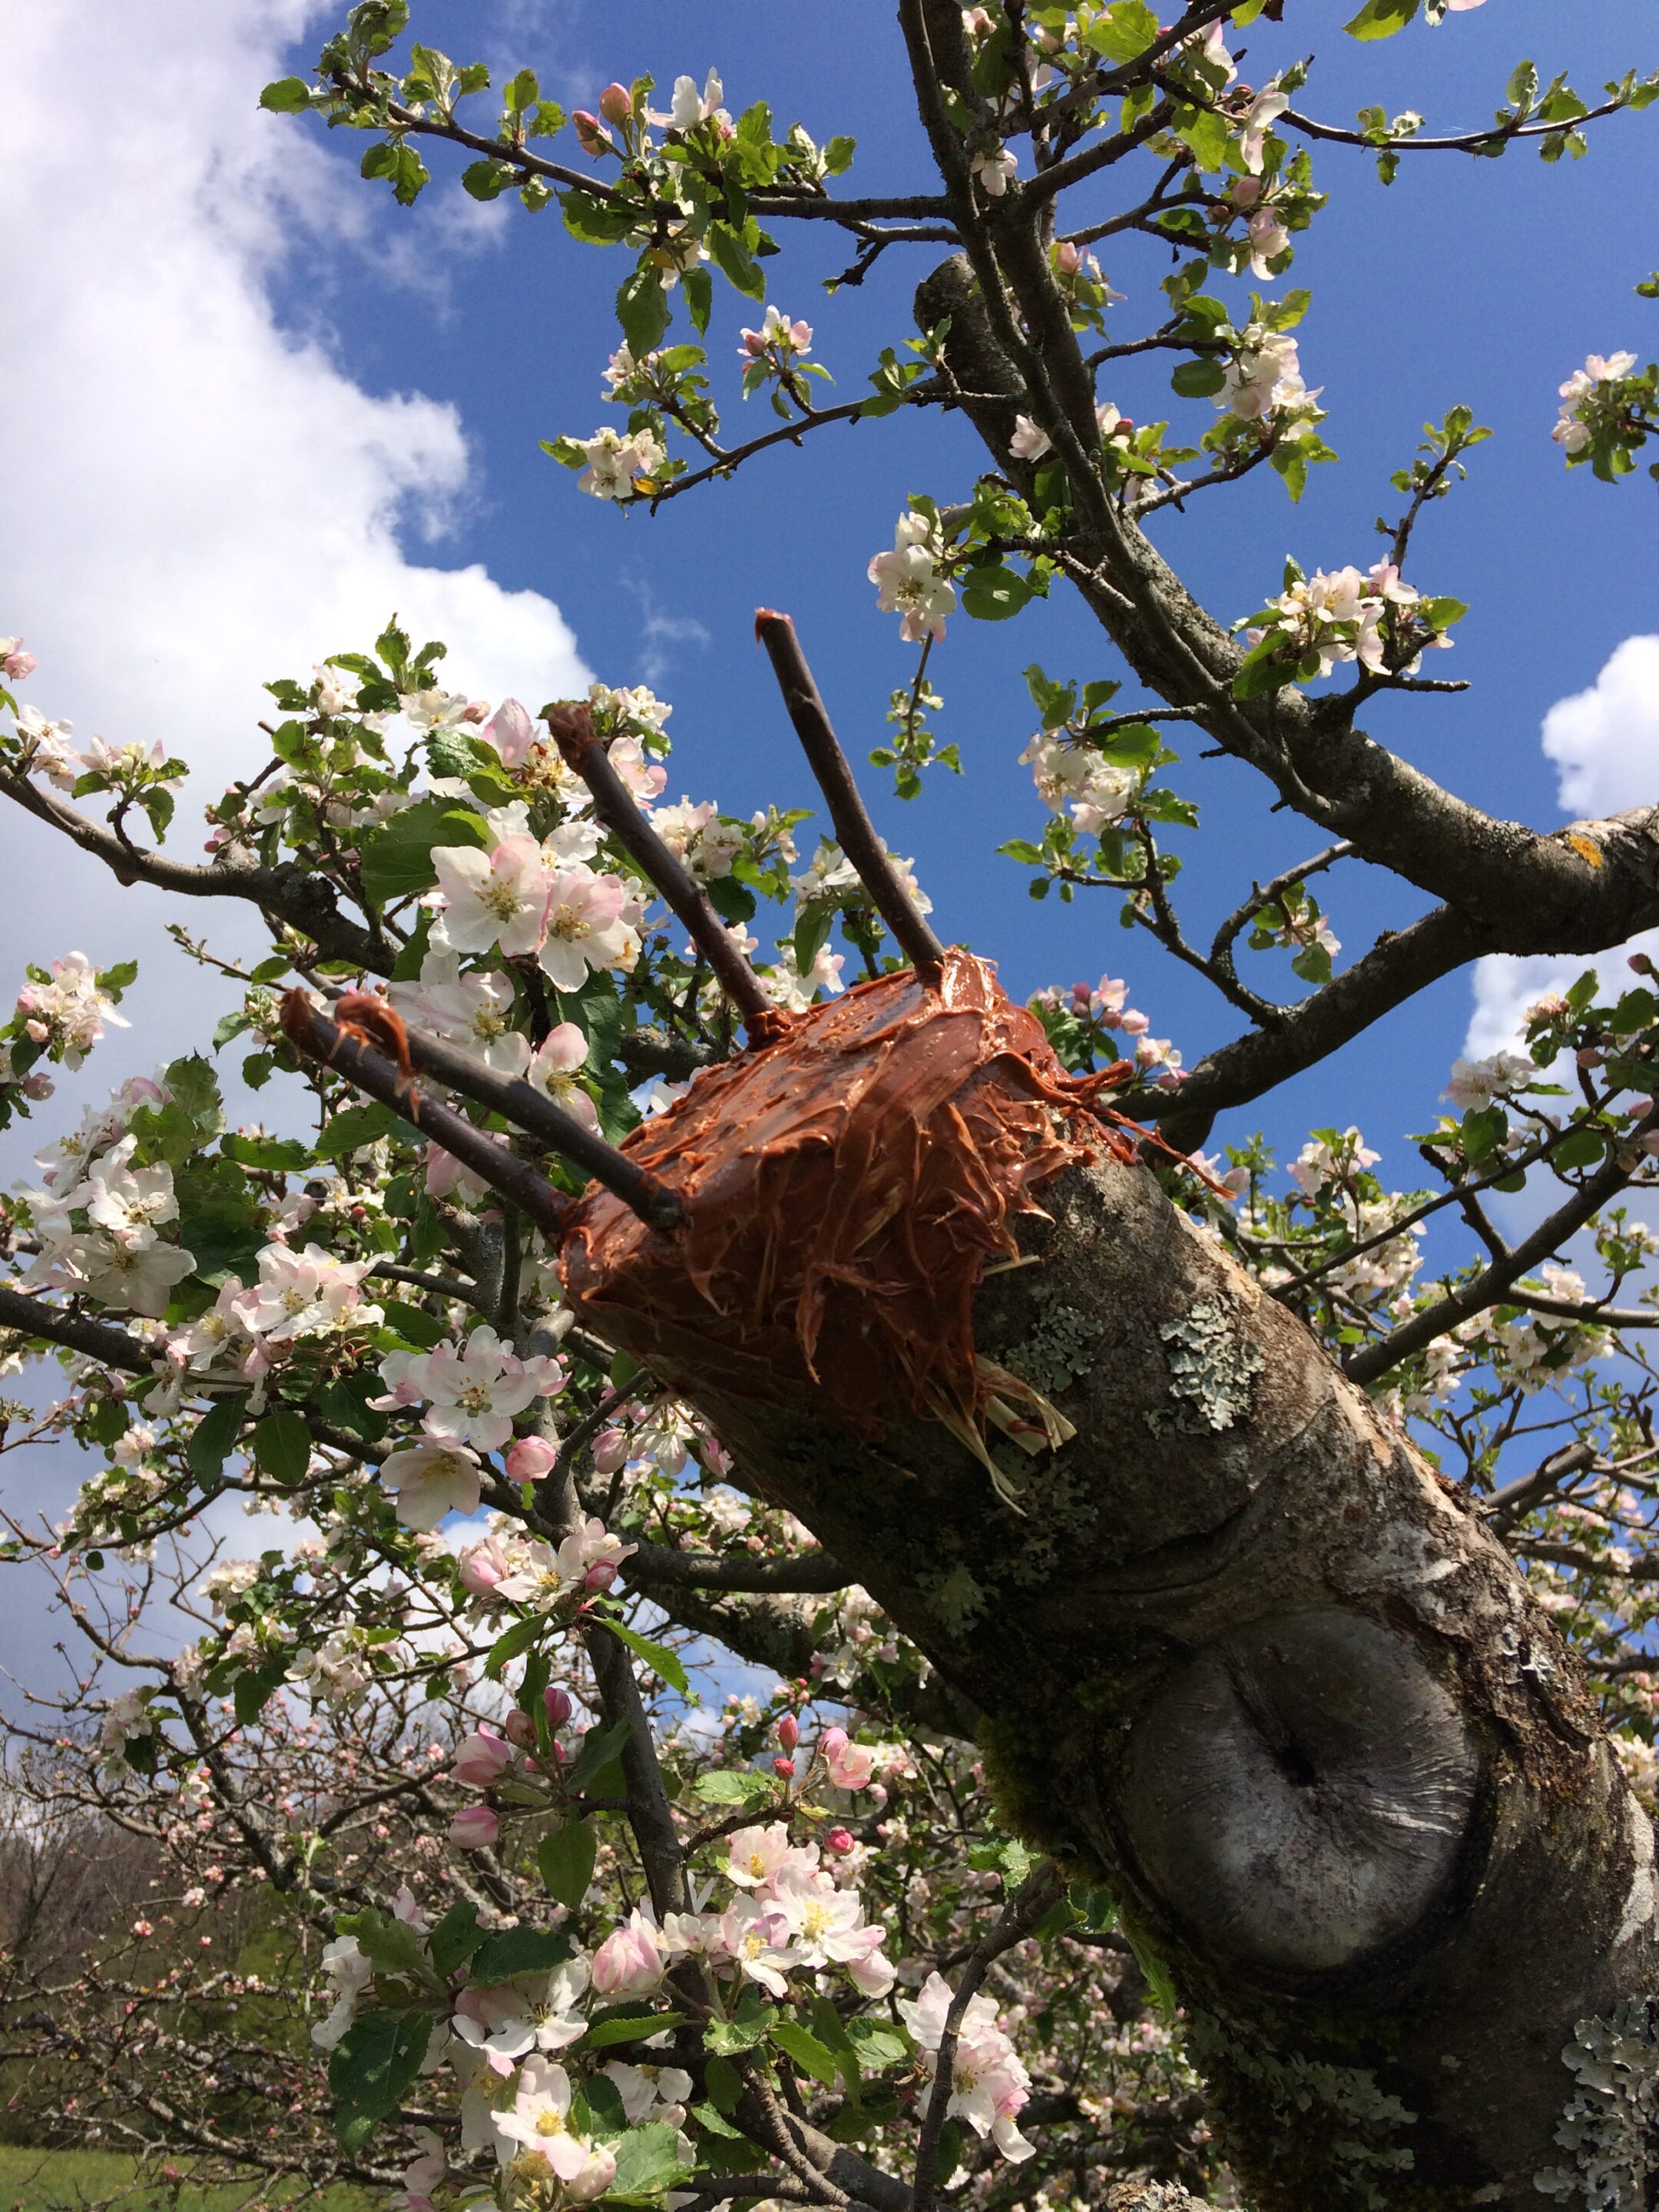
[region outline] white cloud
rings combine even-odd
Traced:
[[[1574,817],[1594,817],[1659,801],[1659,635],[1634,635],[1621,642],[1607,662],[1592,688],[1558,702],[1545,717],[1542,744],[1545,755],[1558,764],[1559,800]]]
[[[552,600],[505,589],[480,566],[449,569],[410,557],[404,537],[423,535],[430,561],[447,517],[473,491],[466,440],[453,409],[417,394],[374,395],[352,380],[323,343],[280,325],[271,293],[292,256],[373,250],[353,164],[307,125],[257,110],[260,85],[288,70],[283,49],[320,15],[314,0],[267,0],[258,8],[180,0],[112,9],[106,0],[56,0],[7,19],[7,127],[0,140],[0,200],[12,311],[3,356],[5,527],[0,534],[0,631],[21,631],[41,663],[23,695],[87,737],[163,741],[193,765],[172,847],[191,858],[202,805],[251,755],[268,677],[303,672],[323,653],[370,641],[394,609],[419,635],[448,639],[454,682],[482,696],[516,693],[534,705],[588,680],[569,631]],[[15,817],[0,820],[9,890],[25,893],[27,923],[11,904],[4,990],[13,965],[81,945],[96,959],[161,954],[138,989],[142,1028],[93,1063],[96,1086],[188,1041],[203,988],[167,974],[161,902],[127,892]],[[98,104],[94,140],[73,153],[91,83],[118,88]]]
[[[1628,807],[1659,803],[1659,635],[1633,635],[1616,647],[1590,688],[1557,702],[1543,718],[1542,750],[1558,766],[1558,798],[1570,818],[1599,817]],[[1627,955],[1637,949],[1659,956],[1659,931],[1595,956],[1491,956],[1477,963],[1473,975],[1474,1005],[1464,1050],[1473,1057],[1512,1048],[1527,1006],[1540,996],[1564,989],[1589,967],[1595,967],[1605,988],[1616,994],[1626,983]]]

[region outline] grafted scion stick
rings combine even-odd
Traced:
[[[674,1191],[523,1079],[500,1076],[457,1048],[419,1030],[405,1030],[406,1049],[414,1070],[436,1077],[454,1091],[496,1112],[534,1136],[620,1197],[642,1219],[659,1230],[672,1231],[683,1224],[685,1211]]]
[[[881,843],[800,647],[791,617],[763,607],[756,615],[756,636],[767,650],[793,724],[825,801],[838,842],[894,939],[924,984],[938,987],[945,949],[910,898],[897,872]]]
[[[788,1019],[770,1000],[702,887],[660,837],[621,781],[592,726],[590,709],[583,703],[555,706],[545,718],[562,757],[588,788],[597,816],[619,841],[684,926],[739,1014],[751,1045],[760,1047],[779,1041]]]
[[[684,1218],[678,1200],[656,1179],[521,1081],[506,1081],[418,1031],[410,1031],[395,1012],[373,994],[349,993],[337,1003],[337,1022],[318,1009],[303,991],[293,990],[282,1001],[283,1034],[301,1053],[338,1069],[354,1085],[387,1105],[432,1139],[552,1237],[562,1236],[572,1203],[530,1166],[453,1109],[414,1088],[413,1069],[433,1073],[477,1100],[514,1119],[609,1188],[653,1229],[677,1228]],[[370,1039],[386,1046],[390,1059],[373,1048]]]

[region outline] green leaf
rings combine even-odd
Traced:
[[[616,2176],[605,2195],[607,2201],[635,2202],[654,2197],[690,2179],[693,2169],[682,2155],[678,2129],[662,2121],[630,2129],[614,2147],[617,2166]]]
[[[913,2047],[903,2030],[891,2022],[871,2017],[857,2017],[847,2023],[847,2033],[858,2054],[860,2064],[867,2073],[878,2073],[908,2060]]]
[[[620,287],[617,295],[617,313],[629,349],[635,360],[641,360],[655,349],[667,329],[672,313],[668,295],[662,285],[660,270],[645,258]]]
[[[1034,595],[1032,587],[1024,577],[998,564],[970,568],[962,580],[961,599],[964,611],[975,619],[993,621],[1005,620],[1018,613]]]
[[[302,1481],[309,1463],[311,1447],[309,1432],[302,1417],[296,1412],[283,1410],[270,1414],[258,1422],[252,1431],[251,1445],[252,1459],[260,1470],[289,1488]]]
[[[433,887],[438,874],[430,857],[434,846],[462,846],[487,850],[491,842],[483,817],[472,811],[457,809],[452,801],[432,796],[402,811],[362,841],[359,866],[365,895],[374,906],[382,906]]]
[[[532,107],[539,98],[539,86],[534,72],[527,68],[520,70],[503,88],[504,102],[508,112],[520,113]]]
[[[428,1949],[434,1970],[446,1978],[472,1955],[485,1939],[485,1932],[478,1924],[477,1908],[468,1899],[457,1899],[432,1929],[428,1939]]]
[[[1414,611],[1425,622],[1437,630],[1447,629],[1467,615],[1468,609],[1466,604],[1449,596],[1422,600]]]
[[[678,1656],[668,1647],[647,1638],[612,1618],[603,1624],[672,1688],[683,1696],[688,1694],[690,1684]]]
[[[638,2005],[626,2005],[609,2009],[591,2021],[585,2044],[588,2050],[605,2048],[647,2039],[684,2024],[687,2015],[678,2012],[662,2012]]]
[[[580,1794],[598,1774],[617,1758],[629,1735],[629,1724],[623,1721],[607,1727],[592,1729],[584,1735],[577,1759],[565,1778],[567,1789],[573,1795]]]
[[[556,1901],[574,1911],[580,1905],[592,1881],[597,1854],[596,1825],[589,1819],[570,1824],[542,1838],[537,1846],[537,1861],[544,1887]]]
[[[295,1171],[311,1165],[314,1157],[311,1147],[295,1140],[265,1137],[252,1138],[232,1133],[224,1136],[220,1148],[224,1155],[243,1167],[277,1172]]]
[[[1598,1129],[1585,1126],[1570,1133],[1551,1153],[1552,1165],[1569,1170],[1587,1167],[1600,1162],[1606,1149],[1605,1135]]]
[[[695,1796],[710,1804],[748,1805],[763,1801],[772,1794],[774,1786],[769,1778],[750,1769],[734,1771],[718,1771],[700,1775],[693,1785]]]
[[[763,2005],[747,2017],[712,2022],[704,2033],[705,2049],[718,2056],[728,2056],[753,2049],[766,2038],[778,2015],[775,2008]]]
[[[386,1324],[408,1341],[423,1351],[432,1349],[446,1334],[446,1324],[437,1316],[419,1307],[395,1299],[380,1301]]]
[[[793,2060],[797,2066],[827,2086],[835,2087],[839,2071],[835,2056],[818,2039],[793,2020],[787,2017],[775,2021],[769,2032],[770,2040]]]
[[[486,1659],[484,1671],[489,1679],[500,1680],[507,1662],[527,1650],[543,1632],[546,1623],[539,1614],[531,1614],[517,1621],[495,1640]]]
[[[276,81],[264,87],[260,94],[258,104],[261,109],[277,113],[295,113],[309,109],[312,90],[304,79],[295,76]]]
[[[1170,380],[1173,390],[1182,397],[1209,397],[1222,390],[1226,380],[1223,362],[1212,356],[1206,356],[1180,363],[1172,373]]]
[[[464,190],[475,199],[483,203],[493,202],[516,182],[514,170],[507,165],[490,159],[481,159],[467,166],[462,173],[461,180]]]
[[[369,2012],[358,2014],[331,2056],[327,2079],[337,2105],[337,2133],[349,2148],[359,2148],[375,2122],[394,2114],[418,2074],[434,2022],[427,2013]]]
[[[1144,0],[1117,0],[1086,27],[1086,45],[1111,61],[1121,64],[1134,60],[1157,40],[1160,28],[1158,17]]]
[[[1358,14],[1344,27],[1349,35],[1364,41],[1372,41],[1392,36],[1411,21],[1418,12],[1419,0],[1368,0]]]
[[[707,269],[699,266],[684,271],[682,280],[682,288],[693,327],[701,334],[707,333],[712,311],[713,291],[712,278]]]
[[[410,1924],[393,1915],[373,1907],[341,1916],[337,1919],[337,1933],[352,1937],[380,1972],[422,1979],[426,1975],[426,1962],[419,1937]]]
[[[318,1139],[316,1151],[319,1160],[337,1161],[383,1138],[392,1137],[409,1143],[422,1143],[420,1133],[383,1104],[376,1102],[346,1109],[331,1117]]]
[[[263,1668],[244,1670],[236,1675],[232,1693],[235,1717],[240,1725],[248,1726],[257,1720],[265,1704],[282,1687],[286,1678],[286,1658],[285,1654]]]
[[[198,1481],[205,1484],[217,1478],[228,1455],[238,1438],[249,1394],[244,1392],[220,1400],[197,1425],[185,1448],[185,1459],[190,1470]]]
[[[706,239],[714,260],[738,291],[758,300],[765,297],[765,276],[750,254],[743,237],[728,224],[718,222],[711,223]]]
[[[487,1937],[471,1955],[470,1982],[474,1986],[492,1986],[523,1976],[544,1973],[572,1957],[574,1948],[570,1937],[551,1931],[519,1926]]]

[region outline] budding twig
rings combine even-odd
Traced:
[[[760,1046],[777,1041],[787,1018],[771,1002],[705,893],[680,860],[665,844],[622,782],[592,727],[590,710],[585,704],[572,703],[554,707],[546,718],[562,757],[588,788],[597,817],[617,838],[685,928],[738,1012],[752,1045]]]
[[[282,1024],[284,1034],[298,1051],[337,1069],[353,1085],[384,1103],[434,1140],[551,1236],[560,1235],[572,1203],[527,1164],[474,1127],[463,1115],[417,1091],[410,1078],[362,1041],[361,1030],[337,1024],[315,1007],[302,991],[293,990],[283,1000]]]
[[[886,926],[922,981],[937,982],[945,949],[914,903],[878,836],[799,643],[791,617],[764,607],[756,613],[756,636],[768,651],[788,713],[824,799],[839,842]]]
[[[453,1047],[416,1030],[406,1030],[406,1048],[414,1069],[434,1076],[453,1089],[498,1113],[573,1163],[623,1200],[644,1221],[665,1232],[680,1226],[685,1217],[680,1199],[664,1182],[522,1079],[501,1077]]]

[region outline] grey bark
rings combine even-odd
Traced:
[[[1041,1262],[990,1279],[975,1312],[981,1352],[1016,1371],[1041,1370],[1045,1329],[1094,1336],[1092,1363],[1056,1401],[1079,1434],[1030,1469],[1018,1513],[943,1426],[896,1418],[874,1443],[826,1423],[813,1402],[743,1402],[653,1351],[654,1370],[706,1413],[756,1483],[799,1516],[927,1654],[947,1686],[985,1715],[981,1740],[1006,1815],[1024,1834],[1109,1881],[1138,1943],[1163,1960],[1187,2008],[1226,2139],[1261,2212],[1352,2205],[1535,2205],[1534,2177],[1562,2161],[1554,2135],[1576,2084],[1560,2060],[1575,2027],[1656,1986],[1652,1842],[1566,1648],[1500,1544],[1283,1309],[1135,1168],[1109,1162],[1068,1172],[1021,1237]]]

